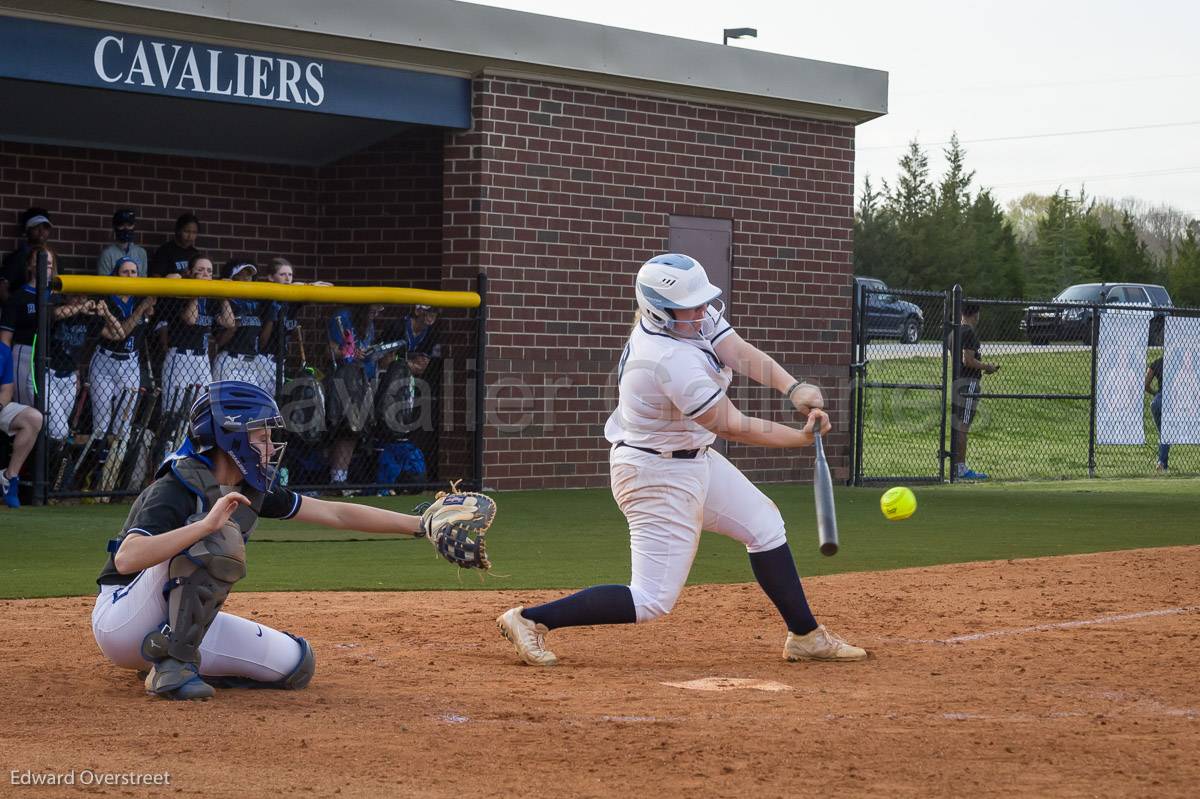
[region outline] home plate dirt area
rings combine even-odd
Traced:
[[[672,615],[648,625],[555,631],[549,639],[561,665],[545,670],[522,665],[495,627],[494,617],[513,604],[538,602],[563,593],[497,591],[234,594],[226,609],[307,637],[316,649],[319,670],[309,689],[298,692],[224,690],[207,703],[175,703],[147,698],[135,676],[103,661],[89,633],[90,598],[0,602],[0,764],[6,772],[170,772],[170,787],[24,787],[0,780],[2,795],[103,795],[262,796],[280,794],[359,796],[821,796],[1195,796],[1200,770],[1200,547],[1180,547],[810,578],[805,582],[815,611],[831,630],[872,651],[865,663],[787,663],[780,656],[786,632],[755,584],[688,587]]]

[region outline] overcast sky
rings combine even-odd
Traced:
[[[725,27],[755,27],[759,38],[736,41],[733,46],[879,69],[889,73],[889,115],[858,126],[857,194],[866,175],[891,181],[905,143],[914,138],[927,144],[934,173],[942,171],[941,144],[957,131],[978,181],[1003,202],[1030,191],[1051,194],[1059,185],[1076,191],[1082,181],[1090,194],[1112,198],[1133,197],[1200,215],[1200,3],[1164,0],[953,2],[936,0],[828,2],[792,0],[742,0],[724,3],[665,0],[478,0],[485,4],[717,43]]]

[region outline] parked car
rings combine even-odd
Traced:
[[[888,286],[881,280],[868,277],[855,277],[856,294],[859,286],[865,287],[863,308],[866,339],[877,338],[896,338],[905,343],[916,343],[920,337],[924,322],[923,312],[917,305],[897,298],[889,292]]]
[[[1085,307],[1067,308],[1034,305],[1026,307],[1020,328],[1032,344],[1045,344],[1051,341],[1080,341],[1090,344],[1092,340],[1092,306],[1102,306],[1109,304],[1147,306],[1146,314],[1151,315],[1149,345],[1161,347],[1163,334],[1163,321],[1173,304],[1167,290],[1160,285],[1133,283],[1088,283],[1069,286],[1052,299],[1052,303],[1079,303]],[[1114,309],[1107,311],[1101,307],[1099,313],[1143,313],[1133,309]]]

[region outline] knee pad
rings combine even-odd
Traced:
[[[301,648],[301,660],[292,673],[280,681],[279,688],[291,690],[298,690],[307,687],[315,673],[316,664],[314,652],[308,642],[302,637],[296,636],[289,633],[285,633],[299,644]]]
[[[234,584],[246,575],[244,542],[237,524],[227,524],[220,530],[203,539],[171,560],[168,570],[169,579],[163,590],[169,600],[167,626],[147,636],[142,645],[142,656],[154,663],[168,657],[181,662],[198,665],[200,661],[199,646]]]

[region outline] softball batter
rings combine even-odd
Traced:
[[[785,535],[784,522],[776,506],[721,454],[710,447],[717,437],[752,445],[779,448],[811,446],[815,424],[824,432],[830,429],[819,389],[794,378],[768,356],[741,338],[723,317],[719,289],[710,283],[701,264],[687,255],[670,254],[654,257],[640,268],[635,283],[638,319],[619,362],[619,405],[606,423],[612,492],[630,527],[633,578],[630,585],[598,585],[541,606],[511,608],[497,622],[525,664],[555,666],[558,657],[545,646],[546,633],[561,627],[647,622],[671,612],[688,575],[703,530],[715,531],[745,544],[755,578],[782,615],[788,629],[783,655],[788,660],[862,660],[868,653],[847,643],[818,624],[809,608]],[[741,414],[726,395],[734,370],[785,394],[807,419],[803,431]]]
[[[276,475],[285,445],[273,443],[272,435],[284,427],[274,400],[258,386],[239,381],[214,382],[191,408],[189,438],[159,469],[156,480],[135,499],[121,533],[108,543],[109,559],[98,579],[100,590],[92,615],[93,635],[103,654],[117,666],[132,669],[151,667],[145,683],[148,692],[172,699],[206,699],[214,695],[214,687],[305,688],[315,672],[315,657],[306,640],[220,610],[231,588],[246,572],[244,544],[260,517],[290,519],[371,533],[423,535],[421,517],[348,503],[334,503],[301,496],[275,485]]]

